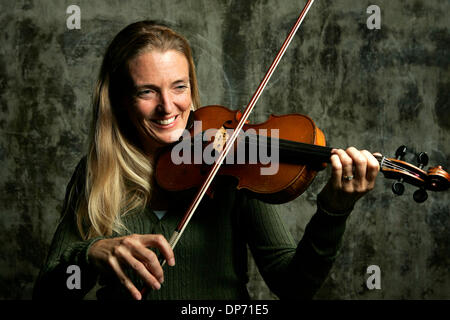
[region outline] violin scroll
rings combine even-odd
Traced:
[[[418,165],[416,166],[404,161],[404,155],[406,154],[407,150],[406,146],[400,146],[395,153],[396,158],[387,158],[383,156],[377,156],[377,158],[380,163],[380,170],[386,178],[398,180],[392,184],[392,191],[398,195],[402,195],[405,189],[404,182],[420,188],[413,193],[413,198],[416,202],[421,203],[427,200],[428,196],[427,191],[444,191],[450,188],[450,175],[441,166],[431,167],[425,172],[423,168],[428,164],[428,155],[424,152],[420,152],[417,156]]]

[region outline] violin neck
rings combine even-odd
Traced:
[[[322,146],[311,144],[302,143],[279,139],[279,153],[281,162],[310,163],[330,163],[331,152],[332,148],[326,146]]]
[[[278,152],[279,157],[279,161],[284,163],[305,164],[330,163],[331,152],[332,148],[327,146],[323,146],[298,142],[287,140],[268,137],[263,137],[254,135],[245,140],[247,149],[251,149],[256,144],[258,148],[265,148],[271,157],[273,158],[274,152]]]

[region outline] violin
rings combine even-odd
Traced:
[[[217,174],[231,176],[238,180],[237,189],[245,189],[255,197],[267,203],[279,204],[289,202],[303,193],[312,182],[319,171],[325,168],[330,161],[332,147],[326,146],[325,136],[309,116],[298,114],[280,115],[271,115],[267,121],[259,124],[244,124],[241,136],[235,143],[233,157],[229,157],[230,161],[224,163]],[[215,161],[229,135],[225,132],[235,130],[243,113],[239,111],[233,111],[218,104],[201,108],[193,112],[193,121],[202,124],[201,132],[195,132],[195,127],[191,126],[189,139],[184,140],[185,149],[189,154],[183,163],[175,164],[173,160],[178,154],[174,152],[174,146],[167,147],[158,158],[156,165],[156,181],[161,188],[174,192],[199,187],[205,180],[211,164],[204,161],[195,161],[194,154],[200,150],[202,155],[209,146]],[[380,170],[385,178],[397,180],[392,184],[392,191],[399,196],[404,193],[404,182],[420,188],[412,195],[416,202],[423,202],[428,198],[427,191],[444,191],[450,187],[450,175],[439,165],[424,171],[423,167],[428,164],[428,156],[423,151],[417,155],[418,167],[403,160],[407,150],[404,145],[397,149],[395,158],[387,158],[381,155],[374,155],[380,165]],[[264,163],[257,158],[265,147],[272,155],[276,154],[277,168],[272,174],[261,174],[262,169],[275,165],[271,163]],[[244,148],[242,152],[245,156],[239,163],[236,158],[240,148]],[[216,134],[204,135],[209,129]],[[271,132],[277,132],[277,137],[272,137]],[[201,144],[197,148],[196,143]]]

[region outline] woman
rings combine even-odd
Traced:
[[[378,170],[378,161],[368,152],[350,148],[346,150],[334,150],[331,157],[332,173],[329,181],[318,197],[318,209],[306,228],[303,238],[297,245],[284,227],[275,209],[240,191],[236,191],[231,180],[225,178],[217,179],[215,197],[203,200],[174,252],[167,241],[180,219],[192,196],[191,192],[171,194],[159,189],[153,180],[153,167],[156,156],[161,147],[178,140],[182,132],[189,124],[189,113],[199,107],[199,96],[191,50],[186,40],[169,28],[146,21],[130,24],[117,35],[108,48],[103,61],[94,97],[94,115],[88,155],[79,164],[68,186],[63,215],[53,240],[47,261],[40,274],[34,290],[34,298],[53,297],[82,298],[99,281],[101,288],[96,292],[99,299],[115,298],[154,299],[248,299],[247,283],[247,243],[250,248],[261,273],[270,289],[281,298],[311,298],[325,279],[337,252],[345,227],[345,222],[356,201],[373,187]],[[67,284],[69,265],[77,265],[81,271],[81,288],[71,289]],[[157,253],[168,261],[168,267],[162,268]],[[143,286],[153,289],[142,293]]]

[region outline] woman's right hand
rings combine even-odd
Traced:
[[[103,239],[96,242],[90,247],[88,254],[88,260],[102,272],[108,272],[112,271],[116,274],[120,281],[129,291],[135,300],[140,300],[143,296],[123,271],[123,267],[128,266],[132,268],[144,281],[147,285],[156,290],[160,289],[161,285],[164,280],[164,276],[162,268],[157,256],[149,247],[158,249],[163,255],[169,266],[174,266],[175,262],[174,255],[171,246],[163,235],[149,234],[144,235],[136,234],[127,236],[108,239]]]

